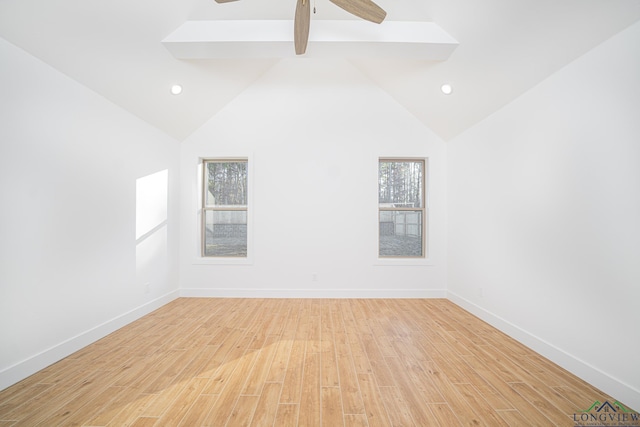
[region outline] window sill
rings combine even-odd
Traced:
[[[381,258],[377,257],[374,262],[374,266],[435,266],[434,262],[430,259],[426,258]]]
[[[192,264],[195,265],[253,265],[253,260],[250,258],[238,258],[228,257],[212,258],[198,257],[193,260]]]

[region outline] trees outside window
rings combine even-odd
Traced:
[[[426,163],[425,159],[383,159],[379,159],[378,172],[379,218],[379,257],[425,258],[425,232],[426,228],[425,187]]]
[[[248,161],[244,159],[205,159],[203,163],[203,187],[202,244],[202,257],[247,257],[248,177]]]

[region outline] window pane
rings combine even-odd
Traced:
[[[211,211],[209,210],[205,212],[205,239],[204,256],[247,257],[247,211]]]
[[[205,202],[206,206],[247,206],[247,162],[205,162],[205,181],[207,184],[207,190],[205,196]]]
[[[406,207],[415,208],[422,207],[423,191],[423,167],[424,163],[421,161],[393,161],[381,160],[379,163],[379,206],[382,208],[387,207]]]
[[[419,257],[423,255],[423,243],[422,232],[423,228],[422,224],[423,220],[421,211],[380,211],[379,224],[379,256],[406,257]]]

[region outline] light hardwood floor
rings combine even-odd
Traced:
[[[614,400],[448,301],[439,299],[394,300],[372,299],[335,300],[305,299],[211,299],[181,298],[9,388],[0,392],[0,426],[286,426],[552,426],[575,426],[574,413],[587,409],[595,401]]]

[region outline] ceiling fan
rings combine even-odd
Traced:
[[[386,18],[386,12],[371,0],[329,0],[334,4],[346,11],[365,20],[375,23],[380,23]],[[295,51],[297,55],[301,55],[305,53],[309,36],[310,18],[310,4],[311,0],[297,0],[294,24],[294,37]],[[225,3],[237,0],[214,0],[218,3]]]

